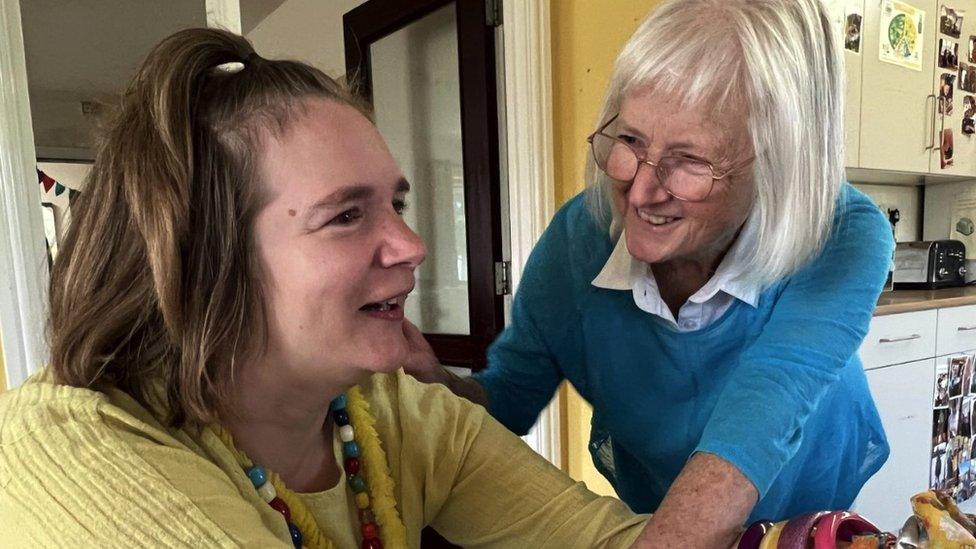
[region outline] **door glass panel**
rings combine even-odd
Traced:
[[[427,259],[417,271],[417,286],[406,305],[406,315],[425,333],[469,335],[468,260],[466,245],[465,201],[462,153],[457,29],[455,7],[452,3],[370,45],[372,89],[376,123],[412,187],[405,216],[409,226],[422,237],[428,248]]]

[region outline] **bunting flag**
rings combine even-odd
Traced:
[[[59,183],[55,183],[55,196],[59,196],[65,192],[66,188],[65,186]]]
[[[43,185],[45,192],[50,192],[51,188],[56,185],[56,181],[52,178],[43,172],[39,170],[37,170],[40,185]]]
[[[69,206],[74,204],[74,202],[76,198],[80,193],[81,192],[75,189],[69,188]]]

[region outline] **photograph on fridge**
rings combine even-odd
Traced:
[[[964,63],[961,63],[959,67],[959,78],[958,85],[961,90],[971,93],[976,93],[976,66]]]
[[[954,70],[958,68],[958,42],[942,38],[939,38],[939,45],[938,66],[942,68]]]
[[[943,5],[941,9],[940,20],[940,33],[956,38],[960,38],[964,15],[964,11]]]
[[[962,374],[967,361],[966,361],[965,357],[951,357],[949,360],[949,380],[950,388],[949,393],[950,399],[962,396],[963,391]]]
[[[940,77],[938,104],[938,113],[946,115],[951,115],[953,111],[953,105],[954,87],[956,76],[955,74],[943,73]]]
[[[861,35],[861,29],[863,18],[861,11],[860,6],[848,6],[847,11],[845,25],[845,49],[855,53],[860,53]]]
[[[950,440],[956,438],[959,434],[959,425],[962,397],[950,398],[948,426],[948,436]]]
[[[976,134],[976,97],[969,95],[965,95],[963,99],[963,105],[964,109],[962,123],[962,133],[968,135]],[[971,387],[970,392],[976,392],[976,387]],[[974,378],[974,384],[976,384],[976,378]]]
[[[951,128],[945,128],[942,133],[940,149],[940,158],[941,168],[946,168],[952,166],[954,162],[953,159],[954,152],[953,143],[953,134]]]
[[[949,400],[949,375],[947,363],[937,364],[936,371],[934,403],[934,408],[943,408],[948,406]]]
[[[946,483],[948,471],[947,458],[947,444],[944,443],[934,448],[932,453],[930,475],[930,488],[940,490],[946,488]]]

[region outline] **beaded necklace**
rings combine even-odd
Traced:
[[[330,411],[342,441],[343,465],[358,510],[363,549],[382,549],[384,545],[392,548],[406,547],[406,530],[399,516],[393,494],[393,480],[367,402],[357,387],[353,387],[347,393],[336,398],[330,405]],[[234,446],[231,435],[219,426],[213,426],[214,431],[235,456],[261,497],[274,509],[282,514],[287,524],[296,549],[306,546],[314,549],[335,547],[335,543],[326,537],[300,498],[285,487],[279,476],[254,463]]]

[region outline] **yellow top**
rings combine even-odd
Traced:
[[[211,430],[166,429],[150,411],[119,390],[100,392],[53,384],[45,374],[35,376],[18,389],[0,395],[0,547],[51,546],[213,546],[292,547],[284,519],[262,500],[233,456]],[[402,373],[374,376],[361,386],[374,416],[395,484],[395,495],[411,547],[419,547],[421,529],[428,524],[455,543],[467,547],[627,547],[638,535],[647,516],[635,516],[617,499],[596,496],[549,464],[477,406],[455,396],[440,386],[422,384]],[[323,530],[340,547],[359,548],[356,509],[344,478],[334,488],[301,496]]]

